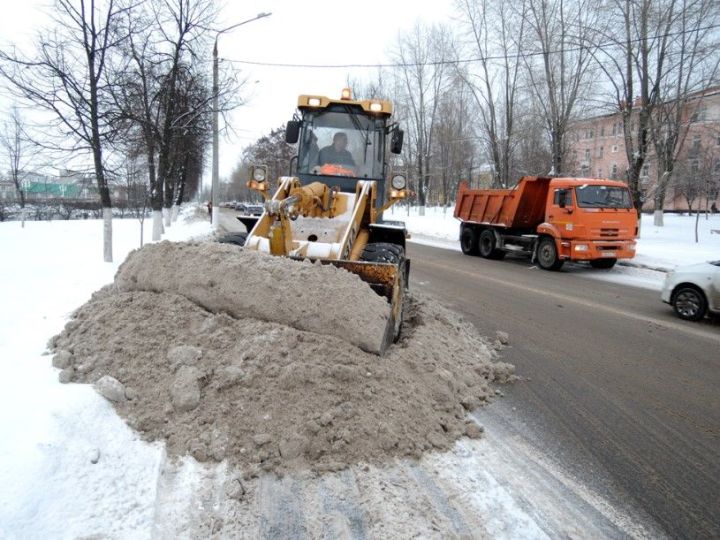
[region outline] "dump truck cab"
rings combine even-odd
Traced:
[[[537,228],[537,233],[552,236],[556,241],[556,247],[560,260],[572,260],[583,261],[627,259],[635,256],[635,239],[637,235],[637,213],[633,205],[631,194],[624,183],[605,179],[554,178],[549,182],[546,200],[544,221]]]

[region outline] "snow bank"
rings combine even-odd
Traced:
[[[125,219],[113,221],[115,264],[102,263],[102,220],[36,222],[27,220],[24,230],[19,222],[0,223],[0,295],[3,308],[0,312],[0,391],[4,405],[0,413],[0,538],[52,538],[100,535],[116,537],[137,537],[138,531],[149,531],[152,522],[159,463],[163,461],[164,451],[160,445],[149,445],[131,431],[108,403],[89,386],[60,386],[49,356],[43,356],[48,338],[61,330],[73,309],[88,299],[93,291],[112,281],[119,264],[130,250],[139,246],[140,229],[138,220]],[[186,238],[209,234],[209,223],[188,225],[179,222],[168,233],[168,238]],[[145,239],[149,238],[149,220],[146,220]]]

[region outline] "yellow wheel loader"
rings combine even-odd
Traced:
[[[291,175],[277,179],[277,188],[272,194],[266,166],[258,165],[251,168],[248,186],[261,194],[265,200],[262,216],[239,216],[248,232],[228,234],[221,241],[244,245],[245,249],[261,251],[272,255],[311,260],[333,265],[356,274],[376,292],[389,300],[391,313],[385,333],[374,353],[383,354],[388,345],[399,337],[403,318],[403,299],[408,280],[410,262],[405,256],[405,241],[408,236],[404,223],[383,220],[383,212],[394,203],[410,196],[405,175],[392,173],[385,150],[398,155],[401,151],[404,132],[392,121],[392,104],[384,100],[352,100],[349,89],[344,89],[340,100],[304,95],[299,97],[297,115],[287,124],[286,141],[291,144],[299,143],[297,155],[291,166]]]

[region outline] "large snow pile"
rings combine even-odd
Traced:
[[[475,329],[447,310],[424,298],[410,298],[404,338],[383,357],[366,353],[342,338],[306,328],[363,326],[380,298],[359,279],[341,270],[244,252],[233,247],[215,244],[161,244],[143,248],[151,257],[131,257],[118,273],[115,285],[103,289],[79,310],[54,342],[54,365],[63,369],[59,377],[65,382],[93,383],[132,427],[151,440],[166,440],[170,455],[190,454],[200,461],[226,459],[253,471],[308,467],[316,470],[339,469],[360,461],[380,461],[395,456],[418,456],[426,450],[447,449],[462,435],[479,436],[478,428],[465,415],[491,396],[490,382],[512,379],[512,366],[493,362],[491,348],[475,334]],[[274,300],[253,314],[245,310],[254,297],[283,298],[285,316],[273,319]],[[175,272],[163,271],[156,255],[174,250],[182,254],[185,264]],[[159,274],[157,282],[141,272],[135,263],[152,261]],[[205,275],[193,271],[215,265],[223,271]],[[189,286],[186,269],[202,285]],[[224,299],[210,291],[230,291]],[[240,276],[253,276],[249,288]],[[348,291],[353,301],[344,302],[343,293]],[[363,287],[364,296],[353,295]],[[299,293],[288,294],[287,286]]]

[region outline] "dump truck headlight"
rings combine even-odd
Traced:
[[[399,191],[405,189],[407,184],[406,178],[402,175],[397,174],[392,177],[391,184],[392,188]]]
[[[574,246],[574,250],[577,251],[581,252],[585,252],[589,250],[589,246],[585,244],[579,244]]]

